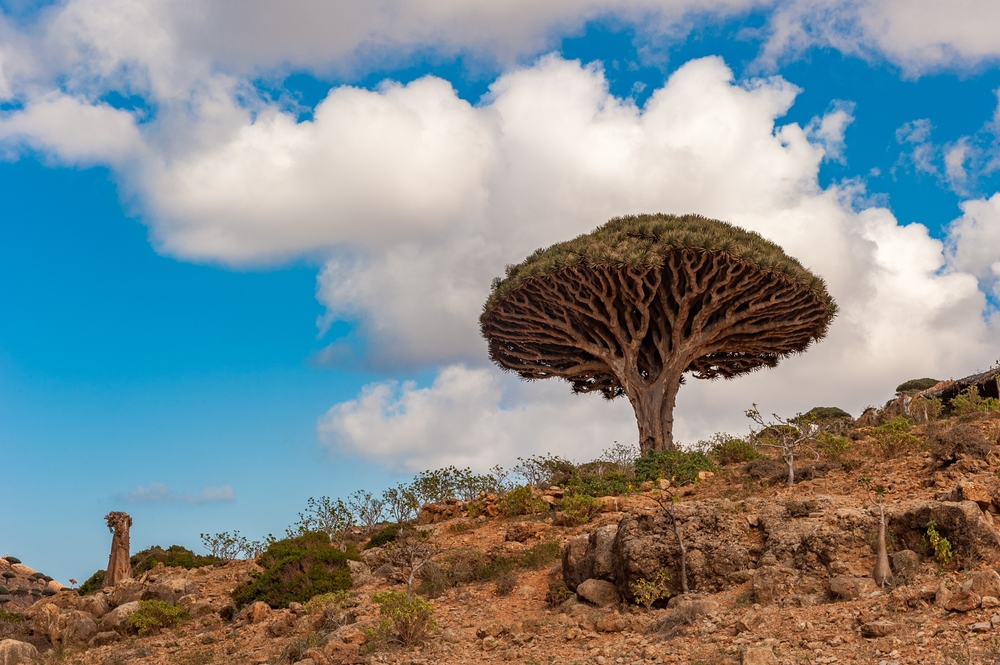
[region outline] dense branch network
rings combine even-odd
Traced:
[[[719,252],[679,249],[667,253],[659,266],[577,266],[525,282],[484,316],[482,328],[493,361],[529,380],[558,376],[570,381],[575,392],[601,392],[608,400],[629,392],[629,384],[655,384],[674,373],[691,372],[698,378],[734,377],[761,367],[774,367],[781,358],[803,350],[826,329],[832,314],[813,291],[777,273],[764,271]]]

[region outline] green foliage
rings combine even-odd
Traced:
[[[397,523],[405,523],[415,519],[420,503],[411,486],[400,484],[396,487],[383,490],[382,498],[388,515]]]
[[[434,608],[432,603],[416,595],[409,597],[404,593],[393,590],[374,594],[371,599],[379,605],[379,612],[384,621],[377,630],[382,634],[376,636],[376,641],[386,635],[388,631],[393,631],[389,639],[394,639],[407,648],[424,642],[437,627],[437,623],[434,617]]]
[[[688,451],[675,450],[671,451],[653,451],[635,461],[635,467],[636,481],[654,481],[660,478],[665,478],[678,485],[697,481],[699,471],[714,471],[716,467],[707,455],[699,451]]]
[[[670,594],[669,583],[669,579],[667,572],[664,568],[660,568],[654,575],[652,579],[641,578],[630,583],[630,590],[636,603],[644,606],[648,612],[654,603],[658,600],[669,598]]]
[[[499,498],[496,505],[502,514],[506,516],[531,515],[547,511],[550,505],[538,497],[533,496],[533,487],[527,484],[508,491]]]
[[[209,553],[209,557],[217,561],[229,561],[241,558],[246,559],[256,558],[269,545],[275,541],[274,535],[270,535],[259,541],[251,541],[237,531],[212,534],[203,533],[199,535],[203,545]]]
[[[695,215],[658,215],[636,215],[614,218],[591,233],[536,251],[520,264],[507,266],[505,278],[495,280],[481,320],[485,320],[501,300],[531,279],[549,275],[574,267],[661,267],[664,263],[664,257],[675,250],[692,249],[722,253],[741,263],[752,265],[761,271],[780,274],[784,278],[805,287],[818,298],[828,313],[827,325],[836,313],[837,308],[822,279],[812,274],[775,244],[757,234],[726,223]]]
[[[896,387],[896,392],[904,394],[909,393],[914,393],[929,389],[936,385],[939,381],[937,379],[929,378],[920,378],[906,381]]]
[[[173,545],[165,550],[158,545],[139,552],[131,557],[131,564],[134,576],[156,567],[160,562],[169,567],[177,567],[189,569],[211,565],[222,560],[212,555],[207,556],[199,555],[179,545]]]
[[[929,542],[932,549],[935,560],[942,565],[947,565],[951,560],[953,556],[952,546],[948,539],[939,534],[936,528],[936,523],[932,520],[928,525],[926,533]]]
[[[305,610],[310,614],[315,614],[322,613],[329,606],[333,606],[338,609],[343,609],[355,605],[357,601],[356,600],[353,592],[349,590],[343,590],[334,592],[319,594],[308,600],[304,605]]]
[[[829,432],[821,432],[816,438],[816,447],[822,456],[834,460],[841,460],[850,451],[852,447],[848,438],[841,436],[835,435]]]
[[[633,482],[631,478],[618,473],[613,473],[601,476],[592,473],[588,473],[590,464],[586,464],[577,468],[571,476],[560,484],[564,488],[576,494],[585,494],[592,497],[611,496],[619,496],[631,493],[633,489]]]
[[[127,621],[130,626],[138,631],[140,635],[147,635],[161,629],[177,625],[190,618],[187,610],[172,603],[156,600],[141,600],[140,609],[129,616]]]
[[[940,417],[943,410],[943,404],[941,399],[937,397],[916,397],[911,402],[909,406],[909,413],[918,420],[928,422],[935,420]]]
[[[504,480],[507,474],[498,466],[493,468],[489,474],[474,474],[469,468],[459,469],[453,466],[431,471],[424,471],[417,475],[409,487],[420,503],[435,502],[442,502],[451,497],[467,501],[477,498],[481,492],[500,493],[505,489]]]
[[[333,500],[326,496],[321,496],[318,500],[312,497],[308,498],[306,510],[298,515],[298,520],[285,532],[289,538],[315,532],[324,532],[330,541],[342,542],[345,534],[355,523],[354,515],[345,503],[340,499]]]
[[[0,609],[0,623],[9,624],[19,624],[25,621],[24,615],[19,613],[10,612]]]
[[[296,537],[273,542],[259,558],[257,563],[265,570],[233,591],[232,597],[238,608],[256,601],[263,601],[274,608],[286,608],[291,601],[303,603],[320,594],[348,590],[351,586],[351,578],[347,563],[348,555],[331,545],[326,534],[322,532],[312,532]]]
[[[884,459],[892,459],[921,448],[923,444],[921,440],[911,432],[912,427],[909,418],[903,415],[899,415],[887,422],[872,429],[871,434],[874,440],[874,446],[878,455]]]
[[[561,485],[568,481],[576,472],[576,467],[571,461],[549,454],[544,455],[535,455],[528,458],[518,458],[518,464],[513,467],[512,472],[524,479],[527,484],[534,487],[543,487]]]
[[[723,433],[717,433],[707,441],[700,441],[694,448],[705,453],[719,466],[742,463],[765,457],[756,448],[753,443],[743,438],[736,437]]]
[[[392,524],[383,528],[372,536],[364,548],[365,550],[383,546],[388,543],[395,541],[401,530],[404,529],[404,525],[398,524]]]
[[[566,493],[560,503],[560,508],[563,514],[572,525],[581,525],[589,522],[592,518],[600,510],[594,497],[588,494],[579,492]]]
[[[106,570],[98,570],[79,587],[77,591],[82,596],[93,594],[101,589],[106,574]]]
[[[978,413],[994,411],[1000,409],[1000,400],[990,397],[984,398],[980,396],[978,389],[974,384],[962,391],[951,400],[951,408],[954,414],[958,416],[969,416]]]
[[[529,548],[522,553],[518,562],[520,567],[528,569],[536,569],[546,565],[554,561],[559,558],[561,551],[561,545],[556,541],[543,541]]]
[[[838,407],[814,407],[807,412],[801,415],[802,422],[828,421],[833,420],[852,420],[852,417],[849,413]]]

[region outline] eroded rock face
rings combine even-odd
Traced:
[[[987,560],[1000,556],[1000,536],[984,515],[977,503],[970,501],[953,502],[925,501],[907,501],[887,507],[890,526],[904,544],[917,544],[925,534],[929,523],[935,522],[937,530],[950,541],[955,551],[961,554],[971,554]]]
[[[115,631],[123,634],[130,631],[127,620],[131,615],[140,610],[140,602],[137,600],[119,606],[113,609],[101,619],[99,626],[100,632]]]
[[[587,579],[577,587],[577,594],[583,599],[602,607],[612,605],[618,603],[618,592],[613,584],[604,580],[592,579]]]
[[[78,610],[67,610],[59,613],[49,625],[48,637],[56,648],[86,644],[97,632],[97,623],[91,614]]]
[[[823,579],[793,568],[778,566],[767,566],[756,570],[753,576],[752,587],[754,602],[762,604],[779,604],[794,606],[809,606],[823,602],[826,585]]]
[[[37,662],[39,656],[37,649],[32,645],[21,641],[10,639],[0,640],[0,665],[18,665]]]

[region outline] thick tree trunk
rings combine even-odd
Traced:
[[[674,421],[673,413],[680,384],[680,372],[665,377],[653,384],[635,383],[626,384],[624,388],[632,404],[638,424],[641,455],[646,455],[651,451],[676,450],[672,432]]]
[[[892,576],[889,560],[887,555],[886,538],[886,525],[883,505],[879,504],[880,512],[880,521],[878,541],[878,549],[876,561],[872,574],[873,578],[877,584],[882,587],[891,582]]]
[[[793,454],[794,453],[790,452],[785,456],[785,460],[788,468],[787,479],[787,485],[791,488],[794,484],[794,459]]]
[[[116,517],[107,521],[113,533],[112,545],[107,569],[102,587],[110,587],[125,579],[132,578],[132,572],[130,558],[130,544],[129,531],[132,521],[126,513],[113,513]]]

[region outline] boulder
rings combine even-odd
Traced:
[[[112,631],[105,631],[95,634],[89,641],[89,647],[95,648],[116,642],[121,640],[121,636],[118,632]]]
[[[333,639],[338,640],[347,644],[360,645],[366,641],[366,636],[360,629],[353,625],[348,625],[338,628],[332,635]]]
[[[884,637],[893,633],[899,628],[894,622],[883,620],[876,620],[862,624],[861,629],[862,636],[866,638],[873,638]]]
[[[778,566],[767,566],[754,571],[751,588],[755,602],[763,605],[781,602],[782,605],[796,605],[803,606],[816,603],[805,597],[824,592],[827,585],[820,578],[805,574],[793,568]]]
[[[771,649],[766,647],[747,648],[743,653],[741,661],[742,665],[778,665],[778,661]]]
[[[970,591],[981,597],[987,596],[996,598],[1000,596],[1000,576],[993,569],[987,569],[976,573],[967,581],[961,587],[961,591]]]
[[[170,603],[176,603],[178,599],[187,594],[189,585],[187,579],[182,577],[174,577],[161,580],[151,585],[144,590],[141,595],[141,600],[157,600]]]
[[[596,630],[600,632],[622,632],[625,628],[625,622],[621,615],[617,612],[612,612],[599,618],[595,625]]]
[[[604,580],[592,579],[587,579],[577,587],[577,595],[581,598],[601,607],[612,605],[618,603],[618,593],[616,587],[611,583]]]
[[[257,624],[267,621],[271,613],[271,607],[262,601],[256,601],[247,607],[244,611],[245,614],[250,623]]]
[[[890,507],[886,507],[891,528],[903,542],[916,543],[925,537],[928,524],[932,521],[936,523],[938,531],[949,539],[956,554],[975,556],[989,561],[1000,555],[1000,535],[987,519],[977,503],[972,501],[948,502],[914,500],[901,502]]]
[[[977,594],[971,591],[960,591],[954,593],[951,597],[944,605],[945,610],[960,612],[968,612],[979,608],[981,604],[981,597]]]
[[[146,586],[134,579],[124,579],[115,586],[105,590],[107,597],[110,606],[115,607],[141,600]]]
[[[34,634],[48,637],[51,625],[54,623],[61,611],[59,607],[53,604],[45,604],[32,606],[25,615],[27,619],[31,621],[31,630]]]
[[[56,648],[73,646],[87,643],[91,637],[97,633],[97,623],[91,614],[78,610],[66,610],[61,612],[50,622],[48,636],[50,640]]]
[[[357,644],[349,644],[335,640],[332,640],[323,647],[323,652],[331,665],[346,665],[355,663],[360,660],[359,647]]]
[[[348,560],[347,563],[350,571],[353,588],[358,588],[366,585],[374,581],[375,579],[371,572],[370,568],[363,561]]]
[[[917,572],[922,557],[917,552],[910,550],[903,550],[889,554],[892,571],[897,575],[906,576]]]
[[[958,483],[954,494],[956,501],[970,501],[974,502],[984,511],[988,509],[992,502],[992,498],[989,489],[984,486],[973,481],[966,480]]]
[[[568,588],[574,591],[579,584],[588,579],[598,579],[609,581],[614,579],[613,547],[618,531],[618,525],[608,525],[599,528],[589,534],[586,541],[586,546],[581,556],[580,551],[583,547],[583,542],[581,538],[575,539],[568,544],[564,551],[564,566],[563,570],[564,580]]]
[[[28,643],[11,639],[5,639],[0,642],[0,665],[17,665],[36,662],[39,658],[38,650],[32,645]]]
[[[870,594],[878,590],[879,587],[871,577],[858,577],[838,576],[831,579],[829,583],[829,590],[831,597],[841,600],[854,600]]]
[[[581,562],[586,554],[589,542],[589,535],[582,535],[573,539],[563,547],[561,554],[564,582],[571,591],[575,591],[578,585],[586,579]]]
[[[140,602],[136,600],[116,607],[106,614],[101,620],[98,626],[100,632],[114,631],[124,634],[133,631],[128,623],[128,618],[133,614],[141,609]]]
[[[76,608],[89,613],[96,619],[100,619],[108,613],[111,609],[105,594],[92,594],[90,595],[81,597],[77,603]]]

